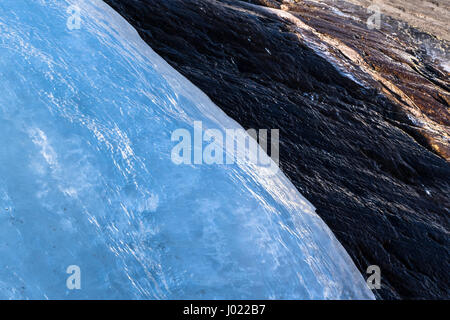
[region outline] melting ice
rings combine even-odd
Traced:
[[[238,124],[231,120],[198,89],[173,69],[149,48],[120,16],[100,0],[84,1],[52,0],[1,0],[0,8],[0,298],[5,299],[217,299],[271,299],[373,298],[362,277],[345,251],[328,228],[315,213],[315,209],[294,187],[281,172],[271,177],[246,162],[229,165],[175,165],[170,158],[172,148],[171,133],[178,128],[191,129],[194,121],[201,121],[206,128],[239,128]],[[69,290],[66,284],[68,266],[79,266],[81,273],[81,290]],[[73,11],[68,8],[75,3],[81,10],[79,29],[68,28],[68,20]]]

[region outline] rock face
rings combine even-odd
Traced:
[[[364,275],[369,265],[378,265],[382,273],[382,289],[375,292],[379,298],[394,299],[450,298],[450,279],[448,272],[450,265],[449,216],[450,164],[444,159],[448,133],[448,74],[427,56],[420,58],[420,49],[408,51],[420,37],[433,44],[440,42],[408,27],[401,33],[400,24],[389,18],[389,32],[399,31],[397,37],[382,37],[379,31],[369,32],[358,18],[364,10],[352,7],[354,19],[343,19],[342,15],[299,4],[282,5],[291,12],[284,15],[275,8],[282,8],[278,1],[248,1],[276,9],[235,1],[181,0],[105,0],[136,28],[144,40],[162,57],[203,91],[230,116],[246,128],[280,129],[280,166],[301,193],[317,207],[317,211],[341,242]],[[407,59],[417,59],[407,66]]]
[[[377,5],[381,7],[383,12],[396,19],[408,22],[408,24],[426,32],[428,32],[442,39],[450,41],[450,26],[448,22],[450,19],[450,2],[445,0],[411,0],[407,1],[399,0],[385,0],[381,1],[375,0],[345,0],[347,1],[367,8],[368,6]]]

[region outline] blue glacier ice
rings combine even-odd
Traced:
[[[246,161],[231,165],[175,165],[170,158],[172,148],[171,133],[178,128],[192,128],[194,121],[201,121],[206,128],[241,128],[238,124],[226,116],[206,95],[173,69],[143,42],[133,28],[114,11],[100,0],[0,0],[0,299],[7,299],[309,299],[373,299],[373,295],[347,253],[315,212],[314,208],[295,188],[281,172],[271,176]],[[81,290],[69,290],[66,284],[69,265],[79,266],[81,271]],[[72,12],[68,8],[75,3],[81,9],[80,29],[68,28]]]

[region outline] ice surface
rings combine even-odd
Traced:
[[[30,0],[0,0],[0,298],[48,299],[138,299],[204,299],[277,298],[281,299],[342,298],[373,298],[362,277],[345,251],[315,212],[313,207],[294,187],[282,173],[272,176],[264,175],[263,169],[246,162],[233,165],[175,165],[170,157],[172,147],[171,134],[177,128],[192,128],[194,121],[202,121],[205,128],[239,128],[238,124],[229,118],[199,90],[169,66],[144,43],[130,25],[102,1]],[[67,269],[71,264],[81,267],[81,290],[70,290],[66,287]],[[76,3],[81,9],[80,29],[68,29],[68,7]]]

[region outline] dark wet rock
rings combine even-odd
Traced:
[[[411,27],[402,21],[397,21],[383,14],[380,19],[380,29],[368,29],[367,20],[370,15],[365,8],[356,6],[344,1],[321,0],[320,3],[313,1],[286,2],[282,8],[304,21],[318,33],[319,41],[332,43],[332,49],[338,49],[329,53],[339,62],[350,60],[351,72],[358,79],[363,79],[395,102],[410,119],[409,123],[399,119],[403,123],[408,124],[408,131],[421,143],[438,154],[450,161],[450,73],[443,65],[448,63],[450,56],[450,43]],[[260,2],[259,0],[247,1],[250,2]]]
[[[377,291],[378,297],[387,299],[410,298],[450,298],[450,279],[448,272],[450,265],[449,217],[450,165],[441,157],[432,152],[427,139],[417,131],[400,102],[391,99],[376,86],[366,88],[345,76],[326,59],[310,48],[311,43],[300,38],[291,23],[271,13],[258,10],[238,1],[178,0],[105,0],[136,28],[146,42],[169,63],[201,89],[230,116],[246,128],[280,128],[280,166],[302,194],[317,207],[317,212],[329,226],[346,249],[363,275],[369,265],[379,265],[382,272],[382,290]],[[322,32],[326,32],[326,25],[322,25]]]

